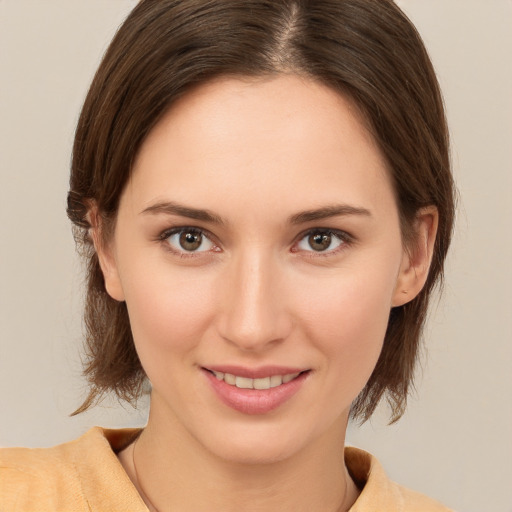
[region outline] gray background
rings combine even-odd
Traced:
[[[380,409],[369,424],[349,429],[348,441],[376,453],[394,480],[440,499],[460,512],[512,512],[512,212],[512,0],[402,0],[398,2],[416,24],[429,49],[444,91],[453,141],[454,171],[461,195],[456,237],[449,261],[444,296],[432,310],[426,332],[426,346],[422,369],[418,374],[417,391],[404,418],[396,425],[386,428],[386,409]],[[135,4],[135,0],[0,0],[0,445],[47,446],[76,437],[94,424],[117,427],[144,424],[145,411],[122,407],[114,401],[74,419],[67,417],[83,396],[86,387],[80,377],[81,301],[82,274],[64,211],[73,131],[84,95],[101,56],[120,21]]]

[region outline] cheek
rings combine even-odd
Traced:
[[[151,264],[132,265],[124,280],[123,285],[135,344],[141,360],[158,359],[162,352],[172,352],[186,356],[187,352],[200,342],[204,328],[209,322],[212,316],[212,307],[214,303],[214,288],[210,280],[195,272],[173,272],[171,266],[163,262],[156,261]]]
[[[373,339],[376,332],[381,332],[386,326],[389,315],[395,283],[394,270],[398,265],[382,265],[382,269],[376,268],[375,262],[368,262],[368,265],[362,264],[357,268],[346,268],[338,273],[316,279],[314,283],[300,283],[292,294],[297,298],[296,309],[303,312],[298,314],[313,328],[325,333],[326,339],[331,339],[336,346],[340,342],[340,336],[349,338],[358,337],[363,344],[367,338]]]
[[[390,313],[390,299],[393,290],[394,280],[387,275],[382,276],[371,272],[354,272],[348,276],[328,279],[323,286],[315,286],[310,293],[302,297],[302,306],[301,321],[306,336],[328,359],[328,366],[334,370],[328,373],[332,386],[337,389],[351,390],[348,394],[350,401],[357,396],[366,383],[374,368],[381,351]]]

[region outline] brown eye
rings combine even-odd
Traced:
[[[201,233],[197,232],[187,232],[185,231],[180,234],[179,239],[179,243],[181,247],[186,251],[195,251],[201,246],[203,237]]]
[[[350,241],[350,236],[345,232],[336,230],[335,231],[319,229],[317,230],[312,230],[305,234],[301,240],[297,244],[295,250],[298,250],[307,252],[328,253],[326,254],[334,253],[339,248]]]
[[[330,248],[332,241],[332,235],[329,233],[311,233],[308,238],[308,243],[311,248],[315,251],[324,251]]]
[[[213,243],[201,230],[192,228],[177,228],[163,237],[166,241],[173,249],[174,251],[184,253],[200,253],[210,251],[216,248]]]

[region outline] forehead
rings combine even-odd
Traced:
[[[311,203],[334,202],[336,192],[344,194],[339,200],[356,203],[378,197],[383,192],[392,193],[385,162],[357,109],[350,100],[318,82],[293,75],[281,75],[266,79],[247,79],[223,78],[201,86],[188,93],[173,105],[147,137],[136,159],[130,184],[134,197],[140,204],[177,195],[183,200],[209,202],[213,195],[239,197],[242,208],[246,199],[258,197],[261,205],[283,203],[297,195],[309,195]]]

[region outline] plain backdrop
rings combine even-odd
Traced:
[[[445,294],[432,309],[426,331],[423,362],[408,412],[398,424],[386,427],[386,408],[379,409],[373,420],[362,427],[350,426],[348,441],[375,453],[395,480],[439,499],[460,512],[512,512],[512,504],[512,118],[512,0],[402,0],[398,3],[416,24],[432,56],[444,92],[452,136],[454,172],[461,196],[455,240],[448,264]],[[143,403],[137,412],[114,401],[78,417],[68,417],[84,397],[85,385],[80,376],[81,312],[82,275],[65,212],[69,162],[74,129],[87,87],[113,32],[134,5],[136,0],[0,0],[0,445],[50,446],[76,437],[95,424],[114,427],[144,425],[146,411]]]

